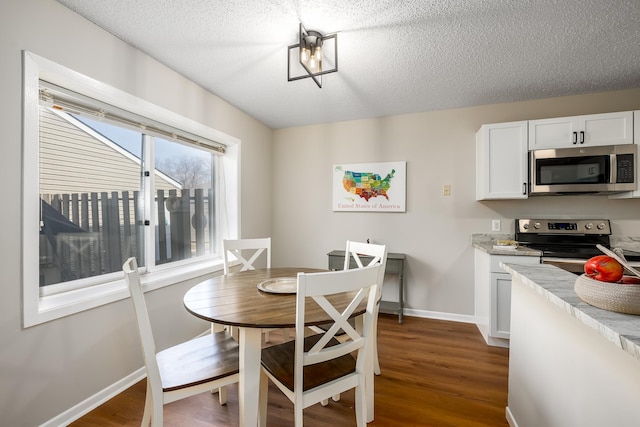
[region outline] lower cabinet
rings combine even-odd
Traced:
[[[479,249],[474,249],[475,271],[475,293],[474,297],[475,319],[476,324],[487,344],[502,347],[509,347],[511,307],[511,276],[500,267],[500,263],[539,264],[540,257],[512,255],[491,255]]]

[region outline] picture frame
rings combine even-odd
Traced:
[[[333,169],[333,188],[332,207],[333,211],[374,212],[406,212],[406,161],[401,161],[391,162],[359,163],[355,164],[334,164]]]

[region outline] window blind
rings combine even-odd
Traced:
[[[220,154],[225,154],[226,145],[218,142],[159,122],[122,109],[41,80],[40,85],[40,102],[49,107],[64,111],[68,113],[88,117],[93,119],[109,121],[151,135],[186,144],[194,145],[215,151]]]

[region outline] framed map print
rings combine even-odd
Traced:
[[[406,162],[383,162],[379,163],[343,164],[333,165],[333,211],[406,212]]]

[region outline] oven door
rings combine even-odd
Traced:
[[[585,259],[562,258],[546,257],[541,257],[541,264],[549,264],[557,266],[557,267],[575,274],[580,275],[584,273],[584,266],[587,260]]]

